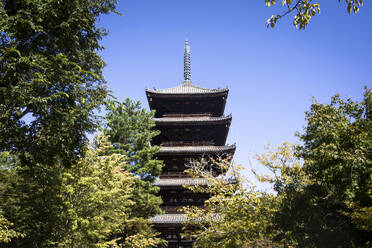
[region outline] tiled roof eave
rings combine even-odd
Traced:
[[[186,218],[184,214],[163,214],[161,215],[157,215],[153,217],[150,218],[149,221],[155,224],[181,224],[185,222],[186,222]]]
[[[164,146],[160,147],[160,151],[157,153],[158,155],[175,154],[211,154],[216,153],[214,154],[225,153],[234,153],[236,148],[235,144],[228,146],[172,146],[166,147]]]
[[[228,90],[225,91],[199,94],[195,93],[183,94],[168,94],[152,92],[147,92],[147,97],[148,99],[165,98],[165,99],[170,98],[179,98],[177,99],[184,98],[194,98],[192,99],[210,97],[212,98],[217,97],[223,97],[226,99],[228,94]]]
[[[152,217],[148,220],[154,224],[176,224],[181,225],[185,223],[188,221],[187,216],[186,218],[185,214],[179,213],[175,214],[167,214],[157,215],[153,217]],[[212,218],[212,219],[217,221],[221,219],[223,217],[222,216],[218,214],[214,214],[213,216],[208,216],[208,219]],[[205,218],[201,217],[193,220],[191,221],[203,221],[203,219]]]
[[[227,116],[217,117],[206,117],[208,118],[202,117],[172,117],[154,118],[154,122],[155,121],[157,125],[168,124],[207,124],[211,125],[216,124],[224,124],[232,120],[232,116],[231,114]]]
[[[228,88],[220,89],[221,88],[215,89],[209,89],[200,87],[195,85],[190,82],[183,82],[182,84],[171,88],[156,90],[155,88],[154,90],[148,89],[145,90],[147,94],[156,95],[163,95],[170,96],[175,95],[173,96],[188,95],[194,96],[196,95],[217,94],[222,93],[226,93],[228,92]]]
[[[165,187],[174,187],[188,185],[192,186],[197,185],[207,185],[208,183],[208,181],[204,178],[158,178],[153,184],[154,186]]]
[[[199,95],[212,94],[216,94],[225,93],[229,91],[228,89],[221,89],[212,91],[204,92],[161,92],[159,91],[146,89],[145,92],[150,94],[159,95],[173,95],[177,96],[182,95]]]

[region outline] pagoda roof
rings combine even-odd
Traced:
[[[155,224],[180,224],[184,223],[188,220],[184,213],[176,213],[174,214],[167,214],[155,215],[155,216],[150,218],[149,221]],[[209,217],[215,220],[219,220],[221,219],[221,215],[217,214],[213,214],[213,215]],[[203,218],[202,217],[195,220],[199,221],[203,221],[201,220],[205,218]]]
[[[220,122],[231,121],[232,117],[231,113],[227,116],[214,117],[210,116],[192,116],[172,117],[168,117],[156,118],[152,119],[157,123],[155,124],[164,124],[173,123],[178,124],[182,123],[187,124],[203,124],[201,123],[210,124],[214,124]]]
[[[213,89],[203,88],[195,85],[190,82],[192,81],[184,81],[179,85],[174,87],[163,89],[153,89],[155,90],[146,89],[146,92],[149,93],[163,95],[192,95],[197,94],[197,95],[201,94],[202,95],[206,94],[223,93],[228,92],[228,88],[220,89],[221,88]]]
[[[176,186],[191,185],[189,186],[198,185],[205,185],[209,182],[204,178],[158,178],[154,183],[153,185],[156,186]]]
[[[156,154],[160,155],[169,154],[194,154],[213,153],[217,153],[234,152],[236,148],[235,144],[232,145],[224,146],[160,146],[160,151]]]
[[[173,214],[169,214],[155,215],[155,216],[150,218],[149,221],[156,224],[175,224],[184,223],[186,220],[185,214],[180,213],[177,213]]]

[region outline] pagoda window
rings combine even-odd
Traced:
[[[178,235],[174,233],[169,233],[166,238],[169,240],[172,239],[178,239]]]

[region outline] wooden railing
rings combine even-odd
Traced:
[[[163,114],[162,118],[163,117],[210,117],[213,115],[210,113],[198,113],[190,114],[174,113],[170,113],[166,114]]]
[[[161,144],[161,146],[209,146],[214,145],[214,142],[212,141],[166,141]]]

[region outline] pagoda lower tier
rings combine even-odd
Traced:
[[[232,157],[236,149],[235,145],[225,146],[213,146],[208,145],[204,146],[161,146],[160,150],[157,155],[157,158],[164,161],[164,166],[160,178],[180,178],[188,176],[184,172],[193,161],[199,161],[202,159],[216,160],[219,158],[223,158]],[[223,173],[220,169],[216,167],[215,170],[216,175]]]
[[[220,146],[225,144],[227,137],[232,117],[231,115],[218,117],[213,117],[209,115],[184,115],[180,116],[176,115],[171,115],[171,117],[154,118],[156,125],[156,129],[162,132],[151,141],[153,145],[175,146],[202,145],[215,145]]]
[[[167,240],[169,247],[192,247],[192,241],[181,239],[182,227],[186,220],[186,218],[182,212],[182,208],[186,206],[195,206],[202,207],[204,203],[210,196],[207,194],[193,192],[185,187],[186,185],[190,186],[201,185],[207,185],[207,180],[203,178],[190,178],[184,172],[193,161],[199,161],[203,158],[210,160],[221,158],[232,158],[236,149],[235,145],[221,146],[161,146],[160,150],[157,155],[158,159],[164,160],[164,167],[160,177],[155,181],[154,186],[160,187],[159,195],[161,196],[163,202],[161,207],[165,214],[153,216],[150,220],[161,234],[163,239]],[[217,175],[223,173],[216,168],[213,170]]]
[[[178,247],[191,248],[193,243],[192,240],[186,240],[181,238],[182,228],[186,220],[185,216],[182,212],[182,208],[186,206],[195,206],[202,207],[204,203],[209,197],[207,194],[195,193],[185,188],[184,185],[206,185],[207,181],[202,178],[159,178],[153,185],[160,187],[159,193],[162,197],[163,203],[161,207],[164,212],[164,214],[153,216],[150,220],[154,225],[155,229],[161,233],[161,237],[168,241],[168,248]]]
[[[208,194],[199,193],[195,193],[188,189],[183,186],[188,185],[192,186],[197,185],[206,185],[207,181],[202,178],[160,178],[153,184],[156,186],[160,186],[160,191],[159,193],[162,197],[163,203],[161,207],[167,213],[179,213],[182,207],[187,206],[203,206],[205,200],[209,198]]]

